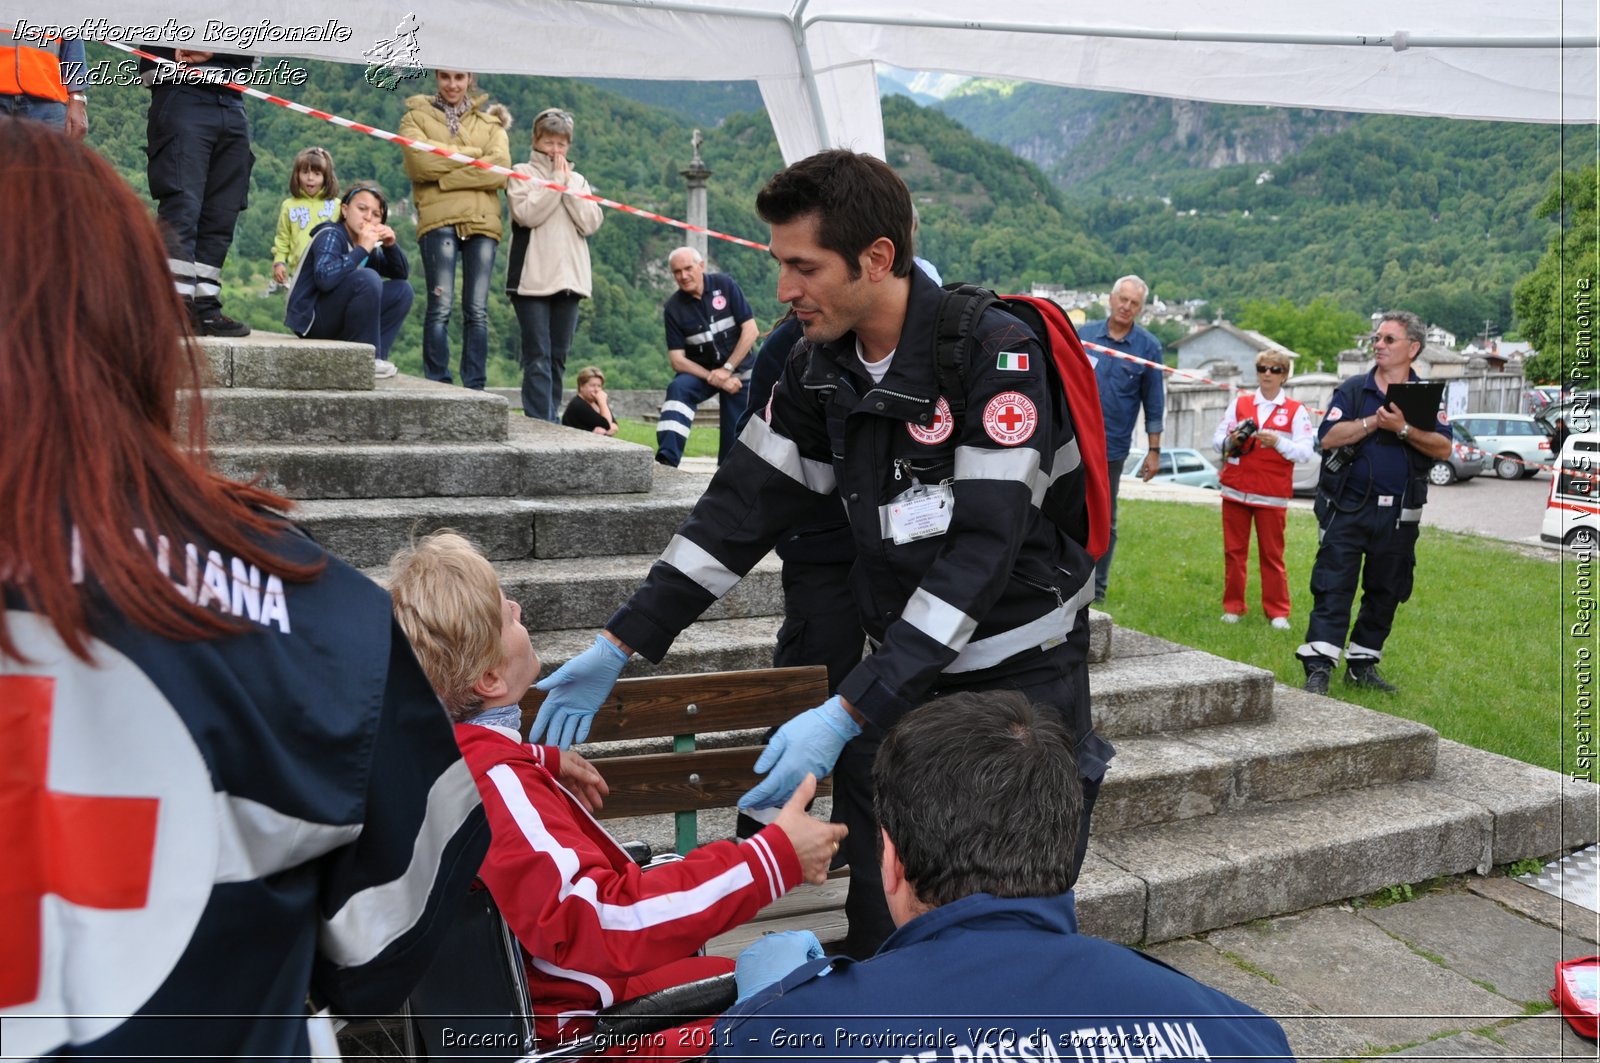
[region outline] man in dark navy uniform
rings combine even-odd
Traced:
[[[1342,467],[1335,472],[1326,456],[1316,504],[1321,541],[1310,581],[1314,602],[1304,644],[1295,651],[1306,672],[1305,690],[1325,695],[1342,651],[1347,659],[1346,683],[1390,693],[1397,691],[1376,669],[1398,605],[1410,598],[1420,518],[1427,496],[1427,474],[1433,463],[1449,457],[1452,437],[1450,426],[1440,419],[1428,430],[1410,424],[1386,395],[1390,384],[1419,380],[1411,366],[1425,345],[1425,328],[1416,315],[1404,310],[1384,313],[1373,338],[1375,365],[1369,373],[1346,380],[1336,391],[1318,433],[1321,449]],[[1350,614],[1358,586],[1363,598],[1353,629]]]
[[[1057,714],[1012,691],[951,694],[912,712],[884,739],[875,766],[883,888],[897,928],[876,956],[864,962],[824,958],[810,931],[769,935],[746,949],[737,962],[740,1002],[718,1021],[711,1054],[717,1058],[789,1057],[1011,1059],[1291,1059],[1291,1048],[1276,1021],[1134,950],[1077,932],[1071,882],[1081,791],[1070,739]]]
[[[1093,594],[1093,560],[1051,515],[1083,511],[1084,474],[1066,394],[1045,373],[1046,350],[1022,322],[996,305],[971,323],[969,357],[962,373],[941,373],[934,335],[946,294],[912,262],[910,193],[882,160],[834,149],[803,159],[773,177],[756,200],[771,228],[771,252],[779,263],[778,297],[793,307],[805,341],[792,348],[766,408],[749,420],[732,453],[637,592],[610,620],[594,646],[539,684],[549,695],[531,733],[582,737],[632,651],[659,662],[679,633],[738,582],[776,542],[835,492],[847,515],[856,556],[850,587],[872,652],[846,675],[828,701],[789,720],[775,734],[755,768],[767,777],[739,801],[746,810],[781,806],[806,774],[834,775],[834,820],[850,826],[843,849],[852,869],[847,909],[850,954],[869,957],[894,929],[879,886],[871,766],[879,741],[908,711],[935,697],[960,690],[1017,689],[1059,713],[1073,736],[1084,788],[1076,859],[1082,859],[1093,801],[1114,749],[1094,733],[1088,681],[1088,606]]]
[[[249,140],[249,126],[240,94],[219,81],[253,67],[253,58],[243,55],[151,47],[150,52],[194,69],[186,70],[140,58],[141,77],[152,92],[147,119],[147,181],[169,250],[169,267],[197,335],[238,337],[250,334],[248,327],[221,312],[221,270],[232,242],[236,220],[246,205],[254,159]]]
[[[669,361],[676,375],[670,383],[657,425],[658,463],[678,466],[699,404],[714,395],[721,396],[719,464],[726,459],[737,437],[737,427],[746,409],[749,366],[744,364],[760,331],[742,291],[728,274],[706,273],[702,257],[696,249],[685,246],[672,251],[668,263],[679,289],[663,305]]]

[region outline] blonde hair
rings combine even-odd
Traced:
[[[605,373],[597,366],[590,365],[585,367],[578,372],[576,380],[576,386],[581,389],[589,379],[598,378],[603,385],[606,378]]]
[[[1268,349],[1258,352],[1255,358],[1255,365],[1266,364],[1280,366],[1285,370],[1285,376],[1292,368],[1291,360],[1285,352],[1279,349]]]
[[[392,556],[388,585],[393,601],[394,612],[430,682],[453,721],[461,722],[483,711],[483,698],[472,687],[505,659],[502,641],[502,592],[494,569],[469,540],[448,529],[430,534]]]

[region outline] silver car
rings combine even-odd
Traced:
[[[1464,427],[1477,439],[1479,447],[1488,454],[1496,475],[1502,479],[1536,476],[1539,466],[1553,464],[1549,439],[1533,416],[1506,413],[1492,414],[1482,413],[1462,415],[1453,419],[1452,425]]]

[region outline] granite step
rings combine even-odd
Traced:
[[[308,391],[316,390],[367,391],[374,388],[372,345],[339,341],[309,340],[287,334],[253,331],[249,336],[238,338],[205,337],[197,341],[209,362],[213,386]]]
[[[542,423],[513,424],[504,442],[230,443],[210,448],[218,470],[238,480],[262,475],[264,486],[296,499],[384,500],[474,497],[520,498],[561,495],[552,505],[564,529],[586,511],[602,520],[604,514],[594,509],[597,489],[641,494],[649,489],[655,465],[648,449]],[[318,515],[349,522],[363,518],[365,511],[359,508]],[[685,515],[693,499],[658,503]],[[391,507],[378,507],[376,518],[387,521],[397,516]],[[378,559],[367,558],[361,564],[378,563]]]
[[[1157,942],[1359,896],[1399,883],[1420,883],[1441,875],[1488,870],[1502,854],[1527,851],[1549,856],[1557,824],[1565,824],[1565,837],[1577,846],[1596,840],[1597,787],[1571,783],[1558,774],[1480,751],[1467,750],[1459,767],[1475,766],[1492,785],[1471,788],[1437,778],[1402,781],[1241,808],[1214,815],[1113,832],[1093,831],[1081,891],[1095,898],[1094,917],[1082,920],[1085,930],[1125,942]],[[1441,767],[1449,744],[1441,742]]]
[[[364,391],[326,391],[310,392],[238,387],[209,389],[206,395],[208,440],[213,444],[288,441],[302,444],[387,442],[404,443],[445,442],[500,442],[508,437],[508,420],[504,401],[478,392],[402,376],[376,382],[376,389]]]
[[[1117,749],[1095,807],[1095,831],[1110,832],[1222,813],[1256,804],[1293,800],[1372,785],[1429,778],[1435,771],[1438,735],[1424,725],[1278,685],[1269,719],[1114,739]],[[1091,673],[1092,686],[1105,666],[1098,666]]]

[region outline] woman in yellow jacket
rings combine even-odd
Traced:
[[[452,383],[448,333],[458,258],[464,263],[462,302],[464,318],[461,376],[464,386],[480,390],[485,386],[488,335],[487,300],[502,223],[499,193],[507,177],[425,152],[407,151],[403,157],[418,215],[417,232],[427,291],[423,336],[424,371],[428,379]],[[500,104],[485,106],[487,95],[474,96],[475,78],[468,72],[436,70],[436,94],[410,96],[399,134],[505,167],[511,166],[507,134],[512,115]]]

